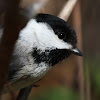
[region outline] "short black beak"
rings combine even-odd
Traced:
[[[82,52],[77,48],[73,48],[75,49],[71,49],[71,52],[76,55],[81,56],[83,56]]]

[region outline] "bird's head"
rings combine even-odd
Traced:
[[[75,31],[63,20],[55,16],[47,14],[39,14],[35,17],[33,22],[35,23],[33,27],[34,27],[34,32],[36,39],[37,42],[33,45],[35,46],[34,51],[32,55],[35,59],[37,63],[45,62],[51,64],[49,65],[54,65],[61,61],[62,60],[66,58],[72,53],[79,56],[82,56],[82,54],[78,48],[76,47],[77,41],[77,37]]]

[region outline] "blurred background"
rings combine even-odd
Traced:
[[[83,58],[81,57],[76,57],[75,55],[71,55],[69,58],[64,60],[52,68],[45,76],[42,80],[35,84],[38,85],[40,86],[38,87],[33,87],[33,88],[28,99],[29,100],[75,100],[100,100],[100,60],[99,62],[100,56],[100,44],[99,46],[100,40],[100,15],[99,11],[100,7],[100,0],[77,0],[77,1],[67,21],[75,30],[77,33],[78,37],[78,48],[82,50],[83,52]],[[48,0],[48,1],[45,5],[38,13],[46,13],[58,16],[68,1],[66,0]],[[23,3],[24,7],[28,7],[34,0],[23,0]],[[10,94],[6,94],[2,96],[2,100],[11,100]],[[2,20],[2,16],[0,16],[0,24],[3,23]],[[18,92],[18,90],[15,94],[16,94],[17,97]],[[28,3],[24,4],[24,1]],[[68,0],[70,1],[72,0]]]

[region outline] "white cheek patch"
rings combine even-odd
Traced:
[[[42,22],[43,23],[36,22],[36,20],[35,19],[31,19],[28,24],[27,27],[31,29],[31,30],[35,32],[33,32],[35,38],[34,41],[34,46],[44,51],[45,50],[49,48],[50,49],[56,48],[59,49],[71,49],[72,47],[72,45],[68,43],[63,41],[64,40],[59,39],[57,35],[56,35],[51,27],[47,24]]]
[[[42,51],[45,51],[46,49],[50,49],[49,50],[57,48],[58,49],[72,49],[72,45],[68,43],[63,41],[64,40],[59,39],[57,35],[56,35],[51,27],[47,24],[42,22],[40,23],[35,20],[36,19],[31,19],[23,30],[22,29],[20,33],[21,41],[23,42],[19,42],[24,45],[23,43],[25,43],[22,41],[26,41],[25,45],[27,49],[27,46],[29,50],[30,49],[28,52],[33,50],[33,48],[36,48]]]

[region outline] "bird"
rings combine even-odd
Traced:
[[[8,77],[8,81],[9,81],[13,89],[14,90],[18,90],[28,86],[35,83],[41,79],[48,71],[50,69],[55,65],[63,60],[67,58],[72,54],[79,55],[77,56],[82,56],[82,52],[77,48],[77,37],[76,33],[72,27],[66,22],[64,20],[57,17],[53,15],[48,14],[44,14],[40,13],[41,14],[38,14],[33,18],[28,21],[26,26],[21,30],[20,31],[18,39],[15,44],[11,59]],[[0,30],[0,37],[2,37],[2,33]],[[7,91],[7,88],[4,90]],[[3,29],[4,28],[0,29],[3,30]]]

